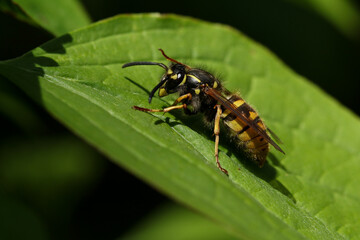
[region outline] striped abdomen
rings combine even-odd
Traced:
[[[237,117],[228,109],[223,109],[223,112],[221,116],[225,125],[229,128],[231,133],[239,144],[250,156],[260,167],[265,163],[266,159],[269,149],[269,143],[260,135],[256,129],[251,127],[241,119]],[[266,133],[266,128],[263,122],[253,108],[248,105],[241,97],[235,95],[231,95],[228,99],[246,119],[256,125]]]

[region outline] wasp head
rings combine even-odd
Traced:
[[[160,82],[153,88],[149,95],[149,103],[151,102],[152,98],[157,90],[159,90],[159,97],[167,96],[169,94],[174,93],[178,91],[180,86],[184,84],[186,80],[186,72],[190,67],[175,60],[167,56],[162,49],[159,49],[162,53],[164,57],[174,63],[168,67],[162,63],[152,62],[133,62],[127,63],[122,66],[124,68],[137,65],[157,65],[165,69],[165,73],[162,77]]]
[[[186,75],[185,66],[183,65],[178,64],[174,64],[170,66],[170,67],[167,71],[163,76],[161,82],[163,83],[159,88],[159,97],[162,97],[167,95],[173,93],[177,92],[180,86],[184,84],[186,80]],[[155,86],[154,91],[156,91],[156,87]]]

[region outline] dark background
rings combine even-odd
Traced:
[[[0,143],[0,166],[4,171],[0,171],[0,194],[13,199],[31,210],[44,223],[49,236],[53,239],[112,239],[121,235],[155,208],[168,201],[166,197],[115,165],[71,133],[13,85],[0,80],[0,94],[8,96],[16,100],[21,108],[22,116],[12,112],[13,108],[4,101],[0,105],[1,138]],[[175,13],[214,22],[231,25],[261,44],[267,47],[295,71],[313,82],[357,114],[360,114],[360,73],[359,69],[360,57],[360,30],[357,38],[349,39],[340,32],[330,23],[315,12],[283,0],[227,1],[218,1],[210,3],[209,1],[152,1],[84,0],[82,1],[92,20],[95,21],[122,13],[160,12],[165,13]],[[4,172],[6,159],[11,159],[17,156],[14,152],[26,149],[31,156],[31,149],[47,147],[47,149],[64,146],[64,151],[68,151],[64,142],[72,141],[82,149],[81,156],[90,156],[92,162],[86,167],[87,173],[75,187],[73,181],[79,181],[74,173],[73,178],[49,180],[46,186],[38,183],[32,185],[25,180],[7,176]],[[0,61],[20,56],[54,37],[45,31],[18,21],[10,16],[0,13]],[[14,142],[20,145],[15,149],[9,148]],[[42,179],[48,179],[45,173]],[[26,174],[32,169],[25,169]],[[30,190],[36,188],[35,194]],[[29,189],[25,194],[23,189]],[[19,168],[25,168],[22,164]]]

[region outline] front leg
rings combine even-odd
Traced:
[[[181,104],[183,105],[172,106],[162,109],[149,109],[136,106],[131,107],[133,108],[133,109],[145,112],[163,112],[165,113],[175,109],[179,109],[186,108],[186,104]]]
[[[192,94],[190,93],[186,93],[188,94],[185,94],[176,99],[172,105],[173,106],[177,105],[178,103],[184,101],[186,98],[189,102],[192,98]]]
[[[164,112],[164,113],[168,112],[172,110],[179,109],[186,109],[187,105],[186,104],[178,105],[177,105],[178,103],[183,101],[186,99],[190,100],[192,99],[192,95],[189,93],[187,94],[185,94],[176,99],[173,104],[169,107],[162,109],[149,109],[136,106],[131,107],[133,108],[133,109],[145,112]]]

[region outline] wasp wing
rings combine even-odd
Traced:
[[[210,96],[216,100],[224,107],[229,110],[234,114],[240,119],[248,125],[249,125],[249,127],[253,129],[268,142],[272,145],[279,151],[284,154],[286,153],[271,139],[267,133],[256,124],[255,123],[251,121],[246,117],[239,111],[237,109],[233,104],[219,93],[219,92],[212,88],[205,88],[205,93]],[[272,135],[276,136],[275,138],[278,139],[277,137],[272,131],[268,129],[267,129]]]
[[[274,137],[275,141],[281,144],[282,144],[282,142],[280,138],[269,128],[267,128],[267,130],[270,134],[272,137],[273,139]]]

